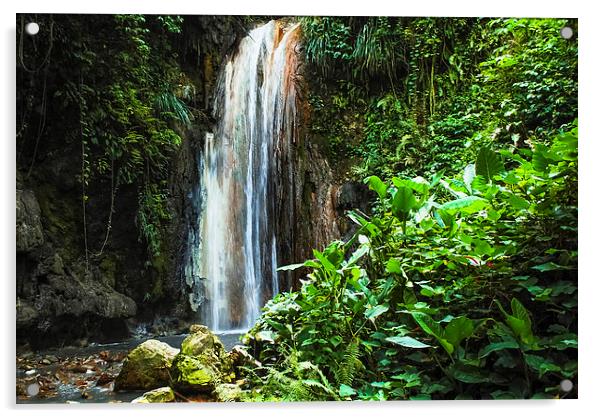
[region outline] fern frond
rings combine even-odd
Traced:
[[[361,354],[360,351],[358,338],[356,338],[349,343],[346,348],[343,356],[343,360],[339,363],[337,368],[334,371],[334,376],[337,384],[340,385],[342,384],[352,386],[353,381],[357,373],[363,366],[359,359]]]

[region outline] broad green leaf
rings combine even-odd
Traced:
[[[524,210],[529,208],[530,207],[530,203],[525,199],[519,196],[513,194],[509,196],[508,201],[513,207],[519,210]]]
[[[490,182],[494,176],[504,171],[504,167],[501,160],[496,152],[487,147],[482,147],[479,152],[477,156],[475,168],[476,174],[482,176]]]
[[[542,264],[531,267],[533,269],[543,272],[555,270],[562,270],[571,269],[564,266],[559,265],[553,262],[548,262],[543,264]]]
[[[354,264],[369,251],[370,247],[366,244],[363,244],[353,253],[345,265],[349,266]]]
[[[504,341],[500,342],[492,343],[484,347],[479,353],[479,357],[482,358],[487,356],[493,352],[506,349],[517,349],[520,347],[516,341]]]
[[[351,387],[347,385],[343,384],[341,384],[339,390],[339,396],[342,397],[349,397],[355,395],[356,395],[357,392]]]
[[[409,187],[402,187],[397,190],[391,202],[393,214],[400,220],[406,220],[411,210],[414,209],[417,203],[416,199],[412,191]]]
[[[443,337],[456,348],[457,348],[462,341],[467,338],[471,337],[474,333],[474,322],[470,319],[462,316],[452,319],[446,327],[444,333]]]
[[[452,212],[456,212],[460,211],[466,214],[470,214],[475,213],[485,208],[488,204],[487,200],[476,196],[467,196],[469,197],[462,198],[447,202],[441,205],[441,209]]]
[[[485,240],[475,239],[474,242],[474,250],[475,254],[479,256],[488,255],[492,255],[493,251],[494,251],[490,244],[486,241]]]
[[[412,179],[401,179],[397,177],[393,177],[392,180],[393,184],[398,188],[407,187],[423,195],[427,193],[431,187],[429,183],[422,177],[419,176]]]
[[[386,341],[402,346],[410,348],[427,348],[432,346],[421,342],[413,338],[406,336],[401,337],[401,336],[386,337]]]
[[[475,168],[475,164],[469,164],[465,167],[463,177],[464,183],[469,193],[472,194],[472,182],[474,181],[476,174]]]
[[[475,366],[459,363],[451,365],[448,369],[449,374],[455,379],[465,383],[484,383],[489,381],[489,377],[490,373],[488,370],[484,370]]]
[[[400,261],[394,258],[390,258],[392,259],[389,259],[386,265],[386,271],[390,273],[402,275],[403,274]]]
[[[418,394],[416,395],[409,396],[410,400],[430,400],[432,399],[430,394]]]
[[[324,254],[314,249],[313,251],[314,257],[316,257],[322,265],[327,271],[335,272],[336,268]]]
[[[557,365],[540,356],[536,355],[529,354],[525,354],[525,361],[529,367],[533,368],[534,370],[538,371],[540,379],[544,375],[549,372],[558,372],[562,369]]]
[[[411,312],[412,316],[421,328],[428,334],[434,336],[445,350],[450,354],[452,354],[454,350],[454,346],[450,342],[445,339],[443,331],[440,325],[435,321],[427,314],[420,312]]]
[[[516,298],[513,298],[511,303],[512,315],[508,314],[503,308],[500,303],[496,301],[500,309],[505,316],[506,322],[516,336],[518,336],[523,343],[528,344],[532,344],[534,339],[531,326],[531,322],[528,311],[524,307]]]
[[[298,269],[304,267],[319,268],[320,264],[313,260],[308,260],[303,263],[293,264],[278,267],[276,271],[289,271]]]
[[[378,305],[370,308],[366,310],[365,315],[366,318],[372,320],[381,315],[389,310],[389,306],[388,304],[384,304],[382,305]]]
[[[263,341],[271,343],[274,343],[274,338],[275,340],[276,334],[271,331],[267,331],[263,330],[265,331],[259,331],[259,332],[255,334],[254,338],[258,341],[262,342]]]
[[[387,187],[378,176],[373,175],[365,179],[364,182],[368,184],[370,189],[376,192],[377,193],[381,200],[386,198],[387,191]]]
[[[337,347],[342,341],[342,337],[337,335],[330,338],[329,341],[334,347]]]

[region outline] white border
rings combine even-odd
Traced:
[[[145,0],[141,1],[107,0],[97,2],[46,0],[28,0],[15,3],[8,1],[2,2],[2,48],[0,118],[4,134],[1,142],[2,174],[0,184],[3,214],[1,231],[4,298],[3,316],[6,333],[1,348],[4,367],[0,392],[7,413],[32,416],[61,415],[65,417],[132,415],[134,405],[87,405],[15,406],[14,339],[15,246],[14,241],[15,209],[15,108],[15,12],[86,13],[129,13],[316,15],[394,15],[417,16],[496,16],[579,17],[579,119],[580,124],[579,231],[580,235],[579,314],[579,400],[575,401],[425,402],[277,404],[197,405],[154,405],[138,412],[148,417],[164,417],[175,413],[218,417],[280,416],[295,417],[343,415],[350,418],[370,416],[374,413],[395,416],[425,417],[436,416],[455,417],[500,417],[534,415],[545,417],[567,417],[598,415],[595,411],[602,386],[600,380],[602,356],[600,313],[602,293],[600,267],[596,261],[600,260],[601,214],[599,203],[602,135],[598,134],[601,121],[599,100],[602,96],[600,86],[602,65],[599,58],[602,20],[595,1],[545,1],[503,0],[493,3],[487,0],[471,1],[412,1],[408,0],[320,1],[207,1]]]

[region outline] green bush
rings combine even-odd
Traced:
[[[310,272],[299,291],[280,294],[267,304],[260,319],[245,338],[268,371],[266,378],[255,370],[253,383],[261,388],[257,396],[268,398],[286,397],[286,377],[312,389],[310,399],[503,399],[577,396],[559,391],[561,379],[577,380],[577,274],[577,128],[557,134],[550,145],[538,144],[532,149],[496,152],[483,146],[475,160],[456,176],[448,179],[436,174],[428,181],[421,177],[401,179],[395,176],[389,184],[372,175],[365,180],[378,196],[375,214],[370,217],[353,211],[348,214],[359,227],[350,242],[335,241],[322,251],[314,250],[314,259],[299,265],[285,266],[281,270],[307,268]],[[296,400],[304,400],[303,390],[298,390]]]

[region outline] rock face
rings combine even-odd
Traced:
[[[171,384],[170,383],[170,369],[179,351],[165,343],[155,340],[147,340],[130,352],[125,360],[121,371],[115,380],[115,391],[122,390],[151,389]]]
[[[61,343],[77,338],[86,337],[85,333],[94,332],[100,340],[105,334],[108,338],[121,337],[128,333],[123,320],[136,314],[136,304],[132,299],[116,291],[106,276],[106,272],[98,266],[91,266],[87,269],[84,261],[71,260],[67,263],[62,255],[66,250],[60,243],[55,242],[53,234],[44,229],[41,207],[33,190],[17,189],[16,196],[17,291],[16,314],[17,336],[28,340],[35,345]]]
[[[40,246],[44,242],[43,231],[40,216],[40,208],[34,192],[30,190],[16,190],[16,246],[17,252],[29,252]]]
[[[230,382],[234,376],[231,359],[225,351],[222,342],[206,326],[198,325],[191,325],[191,334],[183,340],[181,350],[174,360],[170,372],[175,388],[184,391],[212,392],[217,385],[223,382]]]
[[[173,391],[170,387],[162,387],[145,393],[141,396],[131,401],[131,403],[166,403],[175,401],[175,395]]]

